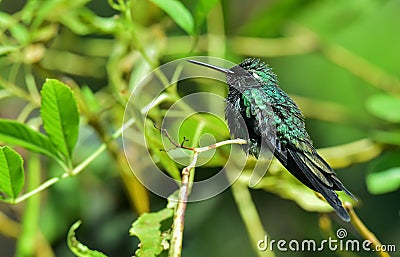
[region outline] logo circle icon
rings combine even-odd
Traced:
[[[339,239],[343,239],[343,238],[347,237],[347,233],[348,233],[346,229],[342,228],[339,228],[336,233],[336,234]]]

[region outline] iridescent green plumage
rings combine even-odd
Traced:
[[[354,198],[352,194],[345,188],[331,168],[316,151],[305,127],[304,117],[296,104],[278,85],[277,77],[267,65],[257,59],[248,59],[228,70],[195,61],[191,62],[215,69],[225,73],[229,90],[227,98],[225,111],[228,124],[232,137],[248,138],[248,143],[244,148],[258,158],[263,147],[268,148],[287,170],[307,186],[323,195],[327,201],[341,218],[346,221],[351,220],[334,190],[343,190]]]

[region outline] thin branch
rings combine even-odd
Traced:
[[[169,256],[173,257],[177,257],[181,256],[182,248],[183,236],[184,224],[185,212],[187,204],[187,201],[189,193],[189,183],[190,171],[195,168],[199,153],[198,152],[194,152],[193,158],[191,163],[186,167],[182,171],[181,187],[179,191],[178,202],[175,213],[174,218],[173,224],[173,228],[171,240],[171,246],[169,252]]]
[[[41,184],[40,186],[31,191],[20,196],[15,199],[12,203],[15,204],[19,203],[40,192],[43,191],[51,186],[60,180],[70,176],[71,175],[67,172],[66,172],[60,176],[56,177],[54,177]]]
[[[159,128],[155,125],[154,125],[162,134],[166,136],[169,140],[176,148],[180,148],[193,151],[193,158],[190,164],[182,170],[181,185],[180,190],[179,188],[178,203],[175,212],[172,228],[172,234],[170,247],[169,254],[170,257],[181,257],[182,248],[184,225],[184,221],[187,202],[191,187],[190,182],[190,176],[191,172],[195,167],[200,153],[213,149],[215,149],[221,146],[231,144],[246,144],[247,141],[240,139],[228,140],[220,142],[204,147],[199,148],[191,147],[185,147],[183,144],[187,138],[180,144],[174,141],[165,129]]]
[[[368,229],[355,212],[351,203],[347,202],[344,202],[344,206],[348,212],[351,218],[351,222],[353,226],[354,226],[364,239],[369,240],[374,250],[379,249],[384,249],[381,243],[373,233]],[[380,250],[382,251],[375,251],[377,255],[381,256],[382,257],[390,257],[390,256],[387,251]]]
[[[242,145],[247,144],[247,141],[243,139],[238,138],[238,139],[227,140],[219,142],[216,143],[211,145],[199,148],[195,148],[195,151],[201,153],[199,152],[203,152],[220,147],[225,145],[234,144],[238,144]]]

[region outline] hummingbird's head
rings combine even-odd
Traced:
[[[247,58],[242,62],[238,65],[233,68],[238,67],[248,72],[257,82],[261,83],[261,85],[276,85],[278,81],[276,75],[268,65],[260,60],[261,59],[251,58]]]
[[[229,87],[234,87],[239,90],[242,87],[253,87],[269,85],[277,85],[277,78],[270,67],[266,64],[258,59],[252,58],[248,58],[239,64],[229,69],[228,69],[197,61],[193,60],[187,60],[191,63],[207,67],[221,72],[226,74],[227,83]]]

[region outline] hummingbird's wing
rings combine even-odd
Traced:
[[[289,148],[291,156],[296,160],[296,163],[300,163],[304,164],[307,169],[311,171],[316,175],[319,180],[327,186],[335,190],[344,191],[350,196],[355,199],[356,199],[348,189],[344,187],[340,180],[337,178],[336,174],[330,166],[316,151],[312,145],[308,148],[312,151],[299,151],[295,149],[293,151]]]
[[[261,88],[253,88],[243,92],[242,98],[245,98],[242,102],[241,114],[245,121],[251,141],[250,152],[258,157],[259,151],[252,151],[252,147],[259,149],[265,144],[273,153],[276,158],[280,161],[287,170],[308,187],[322,194],[327,201],[341,218],[346,221],[351,220],[348,214],[334,190],[342,190],[354,198],[355,198],[342,184],[332,169],[316,151],[308,134],[305,129],[304,118],[294,102],[290,99],[285,99],[285,102],[271,103],[271,95],[264,97],[265,90]],[[232,130],[238,129],[238,125]],[[273,93],[277,96],[277,91]]]
[[[225,117],[227,121],[230,132],[232,138],[237,138],[248,139],[248,144],[242,146],[243,150],[257,157],[259,161],[256,164],[252,172],[248,183],[250,187],[254,187],[259,183],[266,173],[269,167],[274,156],[272,152],[270,147],[268,147],[260,141],[255,138],[261,138],[260,135],[261,135],[259,130],[255,131],[254,128],[258,126],[257,120],[250,119],[244,116],[245,110],[243,110],[240,97],[234,97],[234,99],[229,99],[229,95],[226,104],[225,113]],[[247,129],[252,127],[253,129]]]
[[[342,205],[342,203],[334,190],[343,190],[351,196],[354,197],[342,184],[331,170],[322,170],[319,164],[322,159],[316,152],[311,156],[307,153],[297,151],[290,148],[286,148],[287,154],[286,165],[284,165],[288,170],[305,184],[316,191],[322,194],[326,200],[333,208],[338,215],[340,217],[345,221],[350,221],[350,218],[347,212]]]

